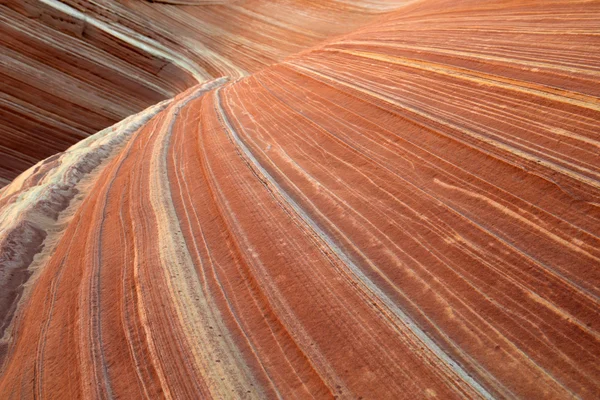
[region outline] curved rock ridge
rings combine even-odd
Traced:
[[[43,251],[48,253],[68,222],[71,213],[66,208],[75,209],[86,191],[85,187],[90,183],[101,169],[101,165],[111,159],[126,142],[133,133],[170,103],[168,99],[88,138],[73,146],[65,152],[42,161],[21,175],[14,181],[0,191],[0,293],[0,365],[7,343],[6,337],[2,338],[13,317],[22,293],[31,274],[36,271],[34,257]]]
[[[244,76],[281,60],[288,55],[314,45],[332,36],[346,33],[403,4],[406,0],[333,2],[326,4],[320,0],[246,1],[197,2],[193,5],[158,4],[146,1],[0,0],[0,78],[2,83],[0,101],[0,188],[39,161],[61,151],[96,132],[200,82],[223,76]]]
[[[596,399],[600,389],[600,1],[467,1],[423,0],[409,5],[347,35],[332,38],[251,75],[207,81],[88,139],[65,153],[42,162],[0,191],[0,286],[5,352],[0,372],[0,393],[7,398],[347,398],[351,399],[480,398]]]

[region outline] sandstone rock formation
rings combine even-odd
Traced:
[[[223,55],[236,61],[226,77],[208,79],[121,122],[32,167],[0,191],[0,326],[2,333],[0,392],[6,398],[434,398],[598,398],[600,387],[600,2],[588,1],[422,0],[384,10],[384,2],[345,2],[344,7],[371,7],[385,13],[345,34],[324,40],[325,34],[285,59],[281,54],[250,68],[250,57]],[[215,5],[215,10],[258,7],[286,7],[292,2]],[[190,16],[195,8],[136,3],[147,14],[157,6]],[[173,43],[173,54],[186,54],[182,42]],[[228,40],[208,32],[205,41]]]
[[[2,84],[0,90],[0,188],[37,162],[67,148],[94,133],[206,79],[228,76],[237,77],[247,75],[334,35],[349,32],[405,2],[405,0],[337,2],[325,3],[320,0],[280,0],[195,2],[213,5],[191,6],[152,3],[145,1],[96,0],[92,1],[62,0],[0,0],[0,77]]]

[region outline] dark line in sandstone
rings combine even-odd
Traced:
[[[319,237],[345,265],[349,267],[353,274],[380,300],[389,308],[392,313],[399,317],[408,329],[417,337],[443,362],[471,387],[483,397],[489,399],[493,398],[491,394],[472,377],[456,362],[451,358],[403,311],[377,286],[373,283],[351,259],[318,225],[298,204],[292,197],[287,194],[284,190],[259,162],[235,131],[222,107],[220,92],[220,87],[215,92],[217,110],[234,142],[263,176],[279,193],[299,216]]]

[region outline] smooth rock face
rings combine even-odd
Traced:
[[[600,391],[600,35],[600,2],[461,1],[423,0],[410,3],[351,33],[328,40],[264,69],[240,67],[251,76],[212,79],[131,117],[25,172],[0,192],[0,320],[3,331],[0,389],[3,398],[405,398],[597,398]],[[289,5],[259,3],[265,8]]]

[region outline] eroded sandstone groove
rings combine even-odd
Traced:
[[[600,113],[599,2],[417,1],[351,33],[332,39],[247,76],[208,80],[31,169],[0,192],[0,215],[11,215],[9,229],[0,230],[0,242],[28,280],[17,307],[2,309],[12,322],[5,333],[6,355],[0,374],[0,392],[8,398],[442,398],[597,398],[600,388]],[[29,224],[38,227],[27,238],[11,235]],[[0,272],[10,267],[3,257]]]

